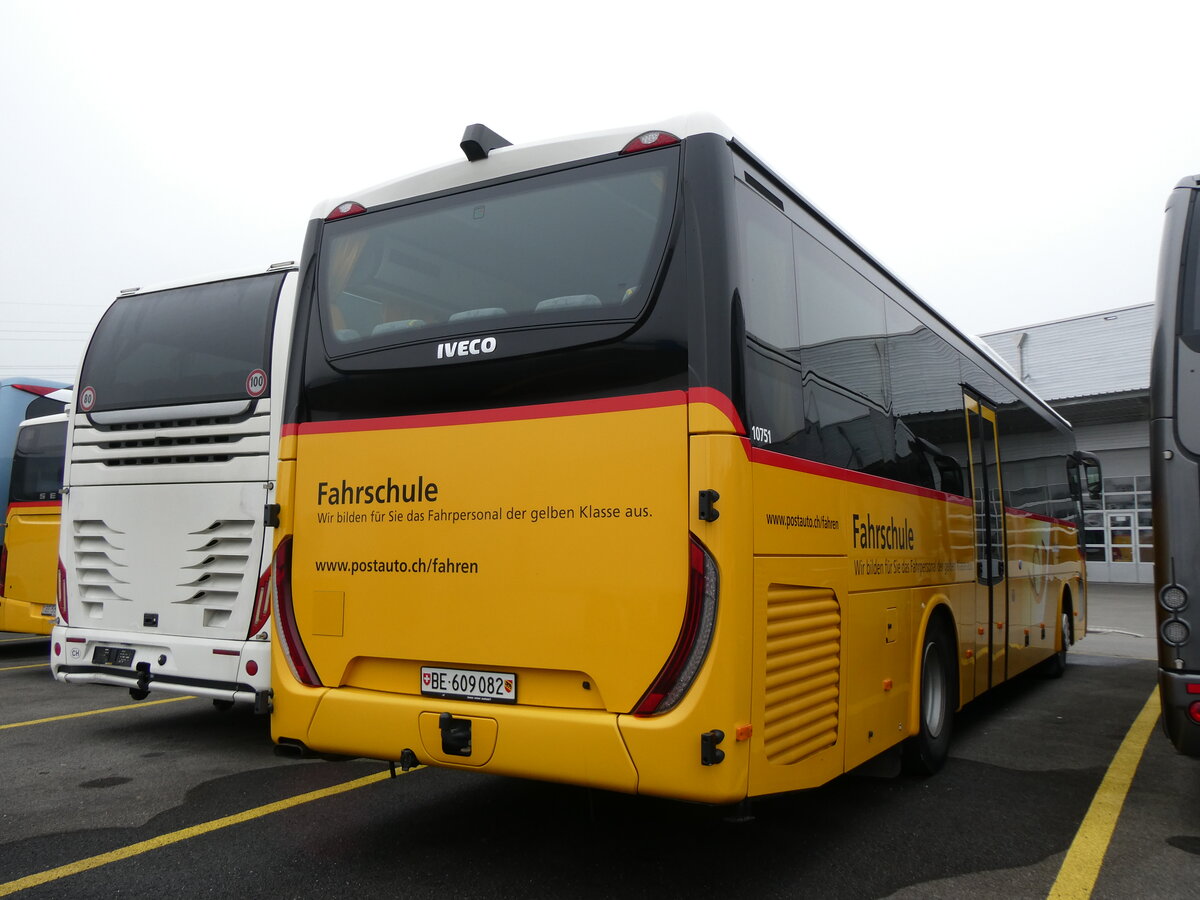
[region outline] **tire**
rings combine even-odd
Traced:
[[[1061,624],[1062,632],[1061,648],[1047,661],[1046,670],[1047,675],[1052,678],[1061,678],[1068,668],[1068,652],[1071,642],[1071,620],[1069,608],[1064,607]]]
[[[922,643],[919,714],[920,722],[919,732],[903,744],[903,764],[906,772],[921,775],[932,775],[941,769],[949,754],[954,711],[957,705],[954,701],[956,681],[954,643],[944,623],[931,623]]]

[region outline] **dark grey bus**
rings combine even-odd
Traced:
[[[1197,544],[1200,539],[1200,204],[1200,175],[1182,178],[1168,199],[1160,260],[1157,295],[1157,323],[1151,371],[1151,455],[1155,542],[1155,575],[1160,697],[1165,731],[1180,752],[1200,757],[1200,555]]]

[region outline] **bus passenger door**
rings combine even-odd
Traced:
[[[995,410],[982,398],[971,393],[963,393],[968,437],[977,552],[976,579],[976,646],[975,695],[1005,680],[1008,619],[1007,603],[1005,519],[999,460]]]

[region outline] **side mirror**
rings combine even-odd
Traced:
[[[1098,460],[1092,459],[1084,463],[1085,477],[1088,493],[1091,499],[1098,500],[1102,498],[1102,475],[1100,465]]]
[[[1099,461],[1094,455],[1080,451],[1076,451],[1069,456],[1067,466],[1068,485],[1072,498],[1078,501],[1083,498],[1083,488],[1086,487],[1088,498],[1095,500],[1102,499],[1102,473]],[[1082,469],[1082,480],[1080,473]]]

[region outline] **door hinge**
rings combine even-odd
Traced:
[[[276,528],[280,527],[280,521],[281,505],[277,504],[267,504],[264,508],[264,523],[265,527]]]

